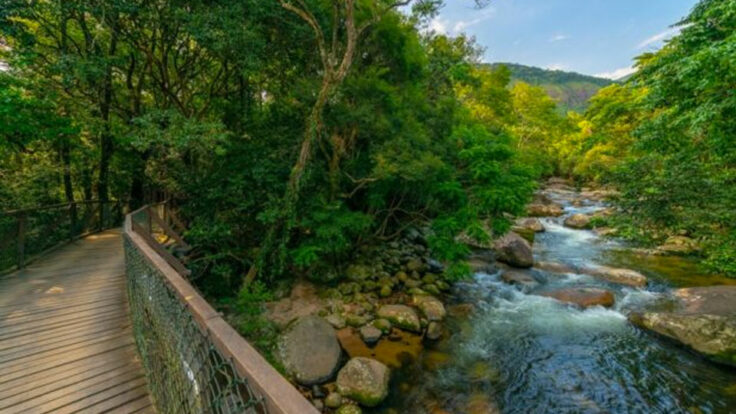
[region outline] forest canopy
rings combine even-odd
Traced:
[[[556,101],[541,87],[512,80],[508,67],[480,65],[480,49],[471,38],[430,32],[426,24],[442,4],[437,1],[356,0],[352,1],[225,0],[152,2],[131,0],[57,1],[10,0],[0,7],[1,58],[9,67],[0,73],[0,210],[79,200],[121,200],[133,208],[163,195],[175,200],[191,227],[186,236],[196,250],[191,264],[195,283],[209,296],[230,296],[255,280],[270,283],[298,273],[325,283],[337,280],[360,245],[390,241],[412,227],[430,227],[432,255],[448,264],[447,278],[466,276],[468,247],[456,241],[460,233],[482,242],[504,234],[529,201],[540,177],[560,174],[613,186],[621,191],[619,224],[631,238],[652,244],[672,234],[688,234],[704,242],[706,262],[713,270],[736,275],[735,197],[736,11],[733,1],[703,0],[681,24],[682,32],[658,52],[639,57],[639,72],[624,84],[613,84],[598,91],[583,114],[561,114]]]

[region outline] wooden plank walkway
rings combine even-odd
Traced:
[[[155,413],[148,394],[144,373],[137,356],[128,313],[127,296],[125,292],[124,259],[120,230],[110,230],[72,243],[44,257],[23,270],[0,278],[0,413]]]

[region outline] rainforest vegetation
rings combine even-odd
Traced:
[[[339,280],[357,247],[390,241],[413,226],[431,226],[430,248],[434,257],[450,265],[444,276],[452,280],[468,274],[466,246],[455,241],[460,232],[482,241],[504,234],[529,201],[540,178],[557,174],[618,189],[621,214],[610,219],[627,237],[651,245],[679,233],[702,242],[703,264],[713,271],[736,276],[736,0],[702,0],[682,23],[682,32],[659,51],[639,56],[637,75],[622,84],[612,84],[595,93],[584,112],[563,114],[544,88],[520,81],[512,82],[508,67],[480,65],[480,48],[470,38],[432,33],[425,25],[441,5],[436,1],[346,0],[236,0],[148,2],[139,0],[45,1],[8,0],[0,8],[0,59],[8,65],[0,74],[0,210],[87,199],[122,200],[135,208],[163,194],[175,200],[190,227],[186,237],[195,248],[191,261],[193,280],[206,295],[221,298],[269,290],[282,280],[301,275],[326,284]]]

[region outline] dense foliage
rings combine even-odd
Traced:
[[[521,94],[522,84],[511,90],[508,69],[477,67],[478,50],[469,38],[438,35],[423,29],[440,2],[415,0],[411,16],[396,7],[406,2],[382,0],[293,2],[272,0],[146,2],[134,0],[55,1],[28,2],[17,0],[0,7],[0,34],[5,45],[1,57],[11,69],[1,74],[0,189],[3,209],[93,198],[125,200],[133,208],[163,195],[174,199],[191,227],[186,237],[195,246],[190,263],[194,281],[204,292],[228,305],[239,290],[243,309],[265,289],[298,274],[323,282],[338,281],[358,246],[395,239],[410,227],[432,227],[432,254],[451,265],[446,277],[464,276],[467,248],[454,240],[460,232],[485,240],[507,231],[510,216],[521,212],[540,174],[550,170],[549,159],[537,160],[537,148],[550,140],[545,126],[560,123],[553,102],[537,88]]]
[[[736,276],[736,127],[736,0],[702,0],[678,26],[683,30],[660,51],[643,55],[638,58],[639,72],[624,85],[604,88],[592,100],[592,105],[579,121],[580,129],[566,143],[566,165],[581,178],[608,181],[621,190],[620,204],[624,209],[629,226],[634,229],[629,235],[651,242],[660,242],[669,235],[684,234],[696,238],[703,244],[706,264],[713,270]]]

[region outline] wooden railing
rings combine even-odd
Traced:
[[[124,230],[129,301],[136,341],[146,373],[152,397],[159,411],[166,413],[250,413],[317,414],[317,410],[244,339],[221,316],[186,279],[190,272],[179,258],[190,248],[181,236],[183,225],[166,203],[144,207],[126,216]]]
[[[57,204],[40,207],[0,212],[0,274],[23,268],[31,261],[49,251],[64,244],[93,233],[121,225],[123,217],[123,204],[117,201],[106,201],[90,200],[77,202]]]

